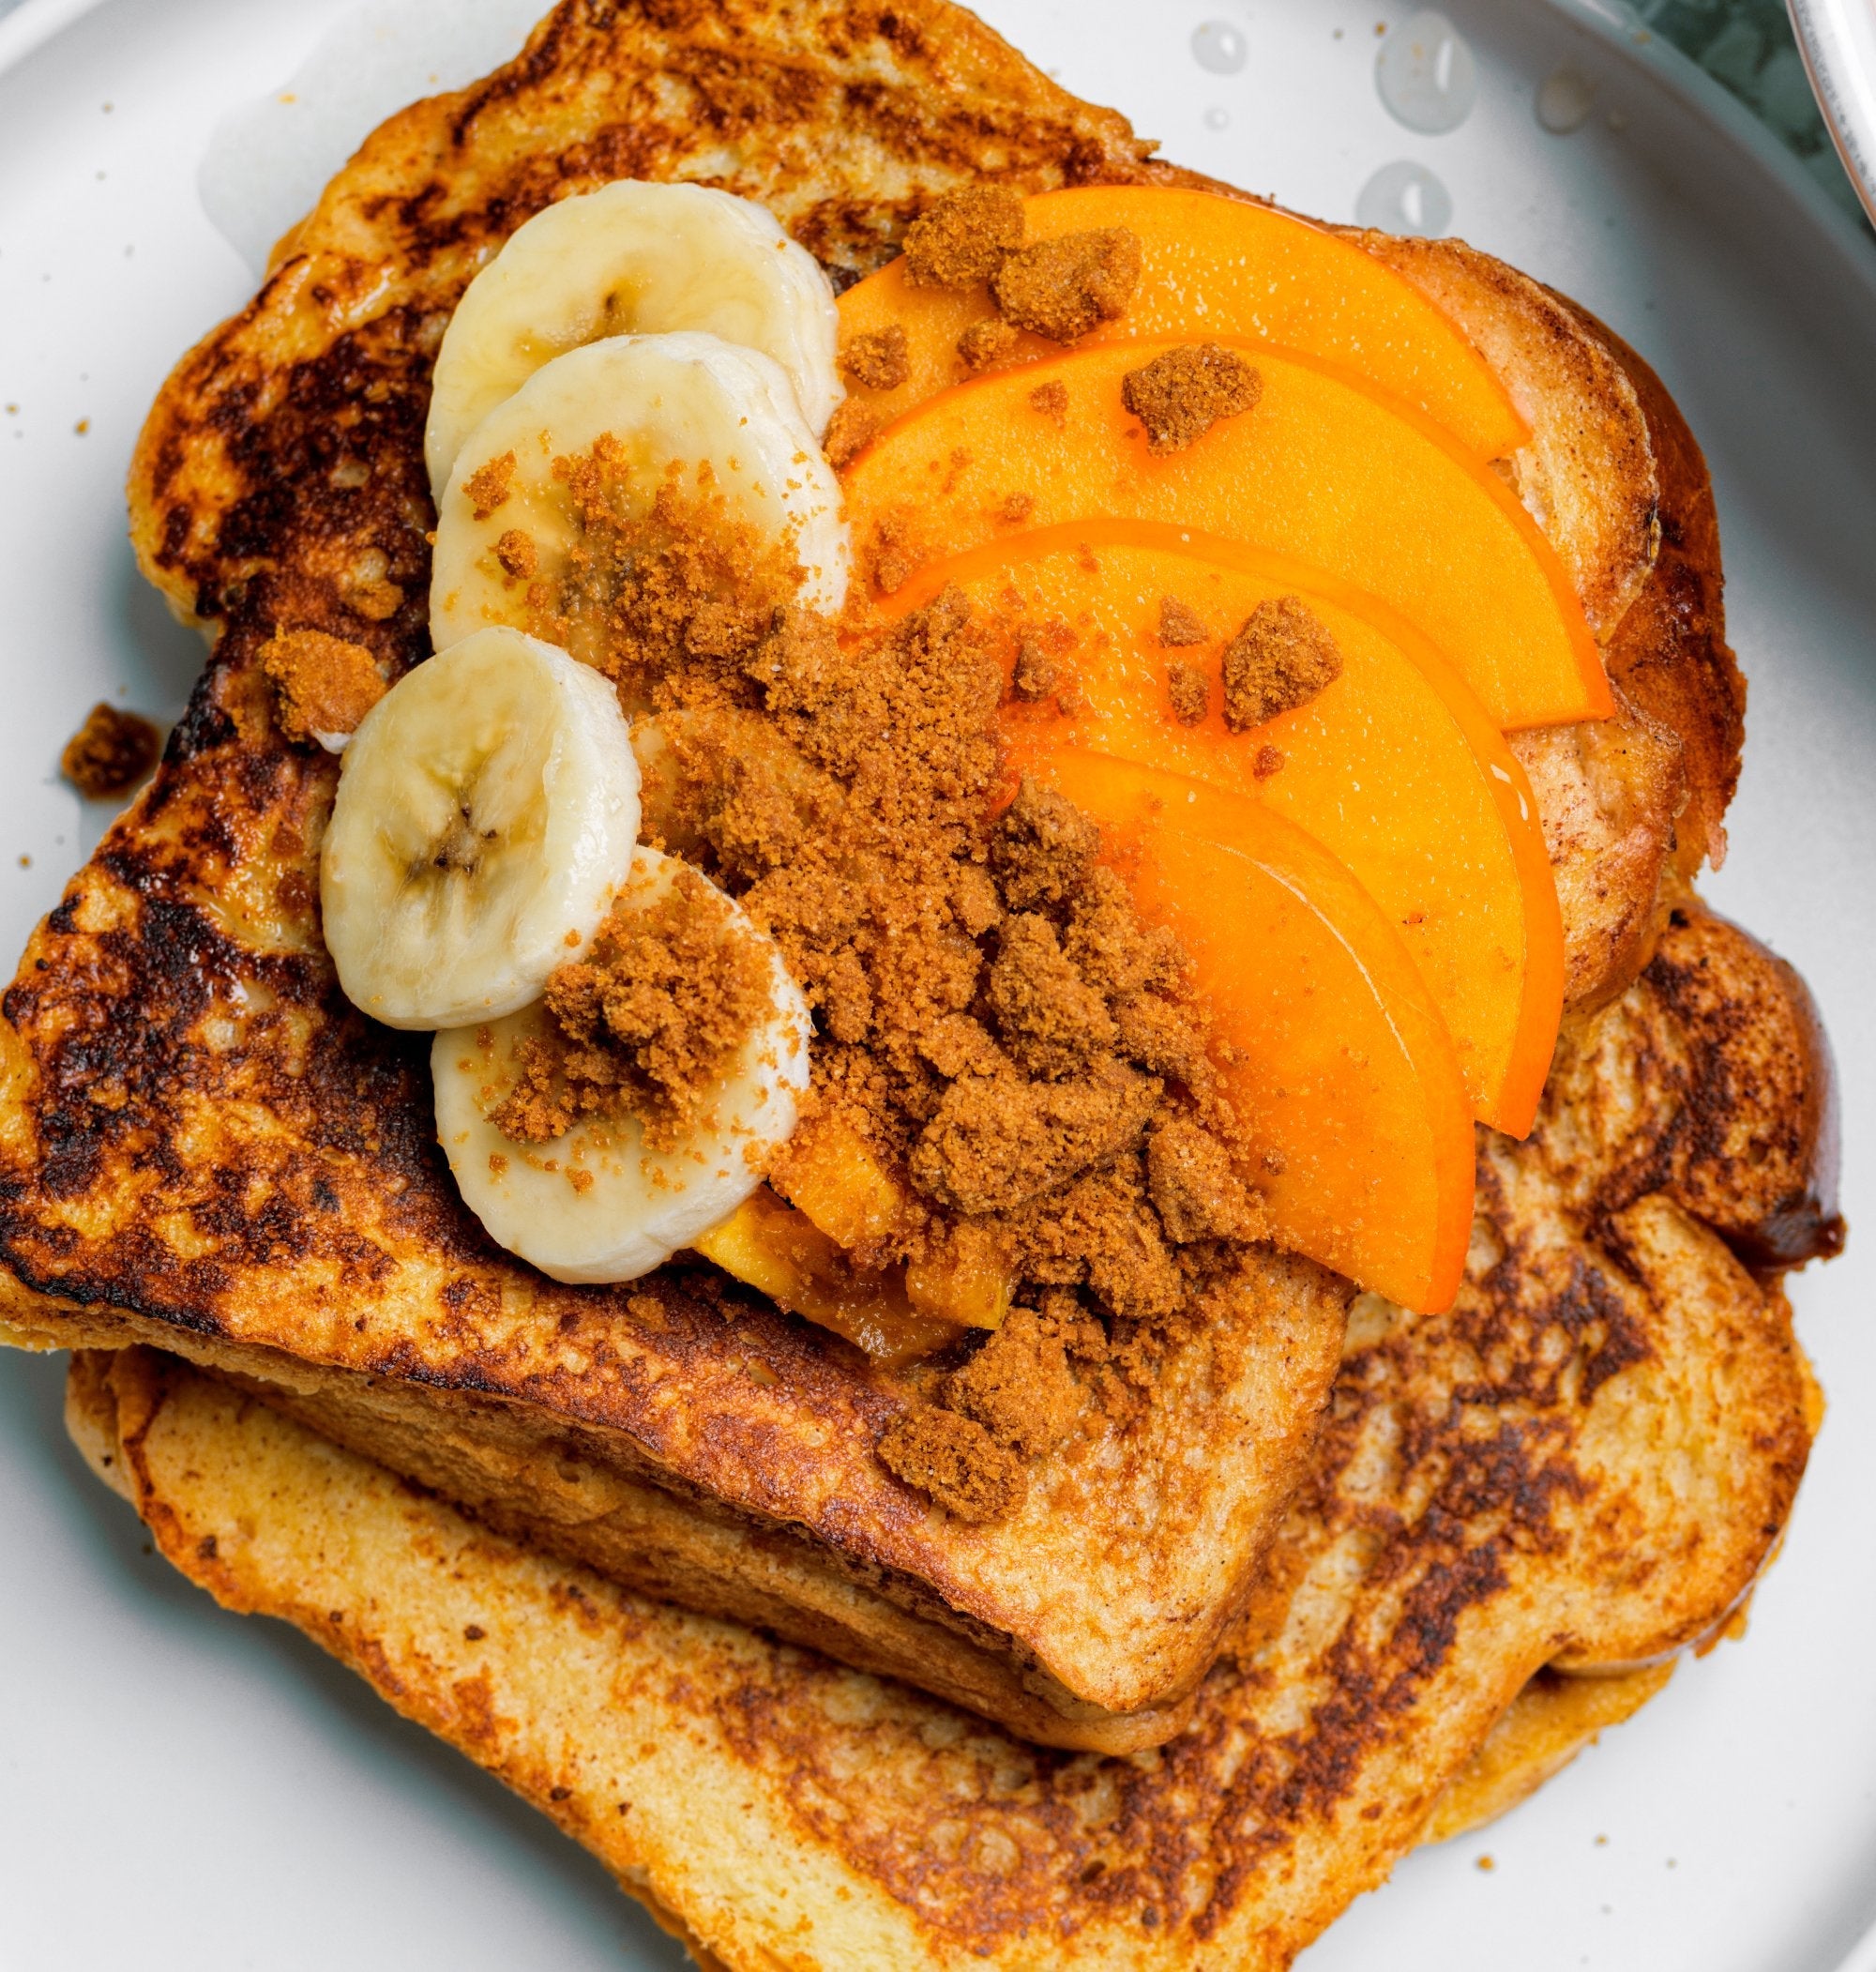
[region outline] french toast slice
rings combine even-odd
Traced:
[[[761,200],[841,279],[878,265],[922,200],[985,174],[1022,187],[1168,179],[1119,117],[1069,98],[956,7],[643,2],[561,7],[514,64],[473,89],[414,107],[382,127],[281,248],[261,296],[183,361],[153,410],[131,476],[132,532],[144,568],[216,644],[155,785],[108,837],[29,947],[0,1026],[0,1315],[21,1335],[93,1347],[152,1342],[261,1385],[509,1524],[640,1584],[918,1681],[1043,1740],[1118,1750],[1165,1737],[1206,1667],[1286,1505],[1336,1368],[1347,1288],[1307,1264],[1270,1256],[1247,1272],[1234,1309],[1174,1352],[1143,1423],[1101,1429],[1076,1464],[1042,1468],[1023,1515],[973,1528],[943,1517],[878,1465],[871,1448],[916,1386],[697,1269],[675,1266],[625,1291],[558,1288],[490,1246],[461,1206],[434,1143],[421,1049],[360,1019],[337,993],[313,909],[318,840],[337,767],[280,740],[256,653],[278,628],[318,628],[368,645],[394,674],[423,658],[431,510],[420,446],[431,356],[461,287],[509,231],[553,196],[626,174],[700,178]],[[1438,295],[1499,365],[1538,434],[1510,470],[1570,566],[1626,702],[1617,722],[1523,740],[1559,870],[1578,1011],[1610,1001],[1646,960],[1674,883],[1712,845],[1736,766],[1740,687],[1723,641],[1711,504],[1697,450],[1646,372],[1594,326],[1521,278],[1459,246],[1370,242]],[[1795,1236],[1830,1217],[1803,1176],[1786,1207]]]
[[[1783,1297],[1760,1283],[1685,1204],[1776,1145],[1779,1120],[1740,1096],[1747,1061],[1792,1029],[1765,954],[1719,920],[1685,911],[1647,976],[1575,1036],[1533,1144],[1489,1145],[1475,1273],[1450,1315],[1412,1316],[1372,1299],[1355,1310],[1324,1433],[1245,1612],[1176,1737],[1147,1756],[1047,1752],[923,1695],[719,1621],[655,1604],[491,1531],[236,1388],[152,1350],[79,1357],[73,1371],[74,1428],[103,1472],[133,1499],[171,1560],[230,1607],[288,1618],[590,1845],[630,1889],[724,1966],[1261,1967],[1275,1972],[1418,1841],[1452,1835],[1508,1805],[1658,1688],[1676,1652],[1717,1637],[1752,1589],[1780,1534],[1805,1465],[1815,1412]],[[1580,1158],[1581,1113],[1627,1118],[1624,1155],[1592,1165]],[[1708,1024],[1686,1021],[1687,978],[1702,979]]]

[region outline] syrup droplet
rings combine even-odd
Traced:
[[[1203,113],[1203,121],[1206,127],[1213,130],[1222,130],[1228,127],[1231,119],[1228,111],[1222,107],[1214,105]]]
[[[1577,130],[1587,121],[1594,104],[1595,83],[1578,71],[1566,67],[1554,70],[1539,86],[1536,99],[1536,114],[1541,128],[1553,134],[1566,135]]]
[[[1357,197],[1355,212],[1356,224],[1399,235],[1437,237],[1445,233],[1454,215],[1451,194],[1436,174],[1416,161],[1399,160],[1382,167],[1370,177]]]
[[[1190,41],[1193,55],[1201,68],[1215,74],[1235,74],[1244,68],[1248,56],[1248,45],[1243,32],[1228,22],[1215,20],[1204,23],[1193,31]]]
[[[1445,15],[1430,9],[1416,14],[1384,38],[1376,58],[1376,84],[1384,106],[1399,122],[1419,134],[1441,134],[1456,129],[1470,115],[1478,93],[1476,65],[1469,46]]]

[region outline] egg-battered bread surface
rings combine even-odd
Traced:
[[[620,1289],[559,1287],[492,1246],[461,1204],[435,1143],[424,1043],[368,1023],[339,994],[318,929],[317,858],[338,763],[286,736],[264,651],[282,634],[339,639],[391,681],[426,656],[431,508],[421,445],[431,363],[450,310],[492,249],[548,202],[624,176],[698,178],[763,202],[841,284],[881,264],[933,199],[966,187],[1194,181],[1151,161],[1120,117],[1076,101],[945,0],[885,7],[775,0],[568,0],[496,76],[384,125],[281,248],[260,296],[184,359],[153,409],[131,475],[132,532],[144,569],[217,643],[162,770],[33,937],[0,1024],[0,1239],[7,1322],[26,1334],[105,1347],[153,1341],[340,1420],[389,1463],[620,1577],[922,1683],[1045,1741],[1120,1749],[1163,1739],[1183,1718],[1303,1472],[1339,1360],[1348,1283],[1256,1243],[1255,1198],[1222,1182],[1202,1112],[1165,1089],[1196,1072],[1169,955],[1137,950],[1072,819],[1021,795],[946,907],[954,929],[995,914],[994,1031],[892,971],[892,951],[945,945],[945,925],[880,925],[877,948],[821,938],[815,896],[757,869],[764,827],[726,801],[712,856],[749,855],[749,890],[816,987],[824,1101],[849,1104],[946,1213],[1021,1215],[1056,1186],[1071,1191],[1033,1215],[1028,1377],[1067,1364],[1082,1400],[1071,1430],[1014,1439],[1004,1374],[970,1375],[969,1352],[895,1371],[688,1262]],[[1737,760],[1739,683],[1723,640],[1711,503],[1697,449],[1644,367],[1566,304],[1461,246],[1367,242],[1435,294],[1495,364],[1536,432],[1509,471],[1542,509],[1607,655],[1623,710],[1608,726],[1525,736],[1563,894],[1577,1011],[1617,1001],[1654,953],[1683,875],[1715,849]],[[1755,1165],[1741,1151],[1688,1210],[1791,1261],[1828,1237],[1816,1039],[1794,1011]],[[1020,1505],[980,1522],[948,1511],[879,1456],[935,1414],[977,1431],[1025,1473]],[[900,1087],[872,1086],[873,1025],[930,1012]],[[1169,1319],[1167,1303],[1199,1309],[1177,1227],[1231,1259],[1203,1282],[1203,1319]],[[853,788],[814,760],[787,794],[838,811]],[[1611,1113],[1565,1110],[1591,1151],[1618,1140]],[[511,582],[534,578],[523,538],[502,559]],[[717,625],[724,663],[749,626]]]

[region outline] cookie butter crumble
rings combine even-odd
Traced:
[[[909,341],[903,325],[892,324],[884,328],[855,334],[840,346],[839,363],[854,382],[866,388],[887,391],[900,387],[910,377]]]
[[[884,426],[880,412],[864,400],[849,397],[837,407],[827,425],[823,443],[824,453],[836,470],[842,470],[870,445]]]
[[[966,289],[991,280],[1008,252],[1021,245],[1024,228],[1023,204],[1016,193],[998,186],[970,187],[940,198],[907,229],[903,244],[903,265],[908,284]]]
[[[1188,447],[1224,418],[1253,409],[1263,392],[1260,373],[1236,352],[1216,344],[1193,344],[1170,349],[1123,378],[1122,396],[1126,408],[1142,422],[1153,453],[1171,453]]]
[[[1202,723],[1209,712],[1210,686],[1204,671],[1194,665],[1176,662],[1168,667],[1168,687],[1171,708],[1176,721],[1185,726]]]
[[[988,369],[1004,360],[1014,352],[1019,341],[1018,331],[999,317],[990,316],[970,326],[961,335],[956,345],[958,356],[967,369],[974,372]]]
[[[154,766],[160,745],[159,730],[144,717],[100,702],[92,707],[82,726],[67,744],[61,755],[61,771],[87,798],[103,799],[125,794],[145,777]]]
[[[877,1444],[878,1456],[888,1470],[906,1483],[929,1494],[936,1503],[968,1524],[983,1524],[1007,1519],[1020,1509],[1027,1494],[1025,1474],[1015,1454],[995,1442],[982,1426],[955,1411],[920,1405],[901,1413],[885,1429]]]
[[[375,659],[366,646],[313,630],[280,630],[259,651],[260,667],[274,687],[276,720],[283,736],[297,744],[350,735],[387,689]]]
[[[1126,228],[1105,228],[1061,235],[1010,252],[996,269],[991,283],[994,299],[1005,322],[1058,342],[1072,342],[1124,314],[1137,290],[1142,268],[1140,239]]]
[[[1158,617],[1157,637],[1161,645],[1168,647],[1186,647],[1209,642],[1209,633],[1203,620],[1190,606],[1176,597],[1168,595],[1161,598]]]
[[[737,923],[725,902],[698,872],[681,864],[669,889],[646,906],[623,898],[597,935],[587,957],[562,965],[549,978],[544,996],[551,1034],[521,1044],[518,1085],[489,1116],[495,1129],[518,1142],[540,1145],[564,1135],[581,1116],[621,1112],[640,1120],[647,1145],[661,1152],[674,1147],[702,1124],[713,1093],[771,1004],[770,963]]]
[[[1335,638],[1300,599],[1292,596],[1261,602],[1227,647],[1224,656],[1225,719],[1233,731],[1246,731],[1308,704],[1340,675],[1343,661]]]

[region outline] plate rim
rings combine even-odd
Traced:
[[[1839,205],[1768,126],[1682,51],[1648,27],[1622,0],[1522,0],[1528,10],[1550,16],[1595,39],[1613,57],[1642,72],[1769,178],[1806,217],[1846,271],[1876,300],[1876,240]],[[1876,223],[1876,77],[1867,91],[1869,120],[1859,131],[1836,76],[1848,67],[1838,0],[1786,0],[1798,49],[1823,110],[1827,129],[1866,212]],[[112,0],[23,0],[0,21],[0,82],[8,79],[43,48]],[[1842,1958],[1838,1972],[1876,1972],[1876,1924]],[[543,16],[554,0],[542,0]]]
[[[1840,250],[1872,288],[1876,290],[1876,246],[1764,123],[1687,54],[1648,27],[1624,0],[1523,0],[1527,5],[1581,29],[1649,76],[1767,173]],[[1800,53],[1853,184],[1876,223],[1876,160],[1864,160],[1860,146],[1831,107],[1842,99],[1832,83],[1811,0],[1786,0]],[[36,51],[110,0],[25,0],[0,22],[0,79],[25,62]],[[546,0],[541,14],[551,11],[555,0]]]

